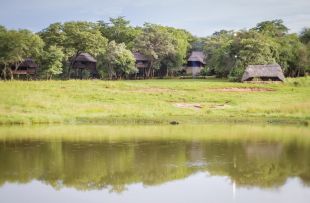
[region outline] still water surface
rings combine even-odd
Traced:
[[[34,202],[124,202],[143,203],[174,202],[178,203],[187,202],[301,202],[310,202],[310,127],[275,126],[216,125],[183,125],[179,126],[70,126],[0,127],[0,202]]]

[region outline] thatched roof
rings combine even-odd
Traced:
[[[198,62],[196,61],[203,63],[201,64],[206,64],[205,61],[206,57],[204,53],[201,51],[193,51],[188,59],[188,62]]]
[[[242,80],[242,81],[246,81],[252,78],[274,78],[279,80],[284,81],[285,78],[284,77],[283,72],[279,64],[269,64],[267,65],[249,65],[246,69],[243,75]]]
[[[95,63],[97,62],[95,58],[93,58],[90,54],[86,53],[81,53],[76,57],[77,58],[73,57],[70,59],[73,60],[75,59],[76,62],[91,62]]]
[[[133,54],[137,62],[138,61],[148,61],[147,57],[142,54],[139,52],[134,52]]]
[[[27,58],[18,66],[20,67],[35,68],[39,67],[38,66],[32,58]]]

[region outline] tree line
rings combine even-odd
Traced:
[[[32,57],[40,67],[38,74],[40,78],[69,78],[72,65],[69,60],[83,52],[87,52],[97,59],[97,68],[101,78],[128,78],[139,71],[136,67],[133,52],[141,52],[148,60],[148,65],[145,73],[147,78],[157,76],[162,77],[172,75],[181,74],[182,67],[191,51],[195,50],[204,52],[207,56],[207,64],[201,74],[206,75],[215,75],[219,77],[226,77],[236,80],[240,79],[246,66],[250,64],[258,64],[279,63],[287,76],[295,77],[302,76],[310,72],[310,29],[306,28],[299,34],[288,34],[288,28],[284,25],[282,20],[265,21],[257,24],[257,26],[248,30],[235,31],[231,30],[221,30],[207,37],[196,37],[186,30],[154,24],[146,23],[141,27],[132,25],[123,17],[111,18],[107,21],[89,22],[77,21],[61,23],[54,23],[36,34],[24,29],[16,30],[10,30],[0,25],[0,70],[2,79],[14,79],[13,69],[17,69],[26,57]]]

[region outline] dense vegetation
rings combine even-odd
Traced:
[[[12,64],[16,70],[26,57],[34,58],[40,66],[39,78],[70,78],[71,64],[67,62],[70,58],[82,52],[88,52],[98,60],[97,66],[101,78],[125,78],[137,72],[132,52],[138,51],[145,55],[149,61],[147,72],[147,77],[153,77],[155,72],[157,76],[162,77],[179,73],[189,54],[193,50],[200,50],[205,52],[208,56],[207,64],[202,74],[213,75],[220,77],[228,77],[238,80],[248,64],[256,64],[279,63],[287,76],[295,77],[302,76],[309,72],[310,62],[310,29],[306,28],[299,34],[289,34],[288,29],[281,20],[266,21],[259,23],[254,28],[247,30],[233,31],[221,30],[206,38],[198,38],[193,36],[186,30],[146,23],[143,27],[132,27],[128,21],[122,17],[110,18],[109,22],[101,21],[95,23],[91,22],[75,22],[55,23],[35,34],[27,30],[9,30],[0,25],[0,67],[2,79],[13,79]]]

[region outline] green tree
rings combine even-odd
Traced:
[[[73,56],[77,57],[81,52],[86,52],[96,57],[99,53],[103,53],[105,50],[107,43],[107,39],[101,35],[101,33],[97,24],[86,22],[66,22],[63,29],[66,35],[66,40],[64,44],[65,49],[65,53],[69,56]],[[71,63],[70,64],[68,72],[68,76],[70,77],[70,73],[71,67],[75,64]]]
[[[66,39],[66,35],[63,31],[63,25],[60,23],[54,23],[50,25],[46,28],[39,32],[38,35],[42,38],[45,43],[45,45],[47,48],[53,46],[57,46],[63,48]]]
[[[63,25],[59,23],[52,24],[47,28],[43,30],[39,33],[45,41],[49,47],[50,46],[55,45],[62,49],[65,55],[65,61],[66,61],[73,56],[77,57],[81,52],[86,52],[90,54],[96,58],[100,53],[104,53],[108,40],[102,35],[100,31],[100,27],[98,23],[94,23],[81,21],[75,22],[65,22]],[[73,65],[74,64],[70,63],[68,71],[68,76],[70,76],[70,72]]]
[[[285,73],[285,75],[292,77],[297,77],[305,74],[305,69],[307,66],[307,52],[306,45],[302,44],[297,35],[298,34],[290,34],[277,38],[275,38],[275,40],[279,45],[279,57],[276,59],[283,69]]]
[[[107,39],[101,35],[98,24],[94,23],[78,21],[79,22],[68,22],[64,23],[63,28],[63,32],[64,32],[66,36],[64,44],[65,52],[65,53],[69,55],[69,56],[76,55],[81,52],[86,52],[96,57],[99,54],[104,52],[107,44]]]
[[[171,27],[161,27],[166,30],[167,30],[167,32],[171,34],[173,38],[172,43],[174,50],[175,51],[171,52],[165,57],[163,59],[161,62],[161,72],[162,76],[164,75],[168,75],[168,74],[181,69],[183,64],[186,62],[188,52],[191,47],[191,43],[193,39],[192,35],[188,32],[182,29],[178,29]]]
[[[265,21],[258,23],[256,27],[255,27],[251,29],[259,32],[262,33],[269,35],[273,37],[278,37],[283,36],[287,33],[289,29],[284,25],[283,20],[279,19],[275,19],[277,20],[267,21]]]
[[[110,41],[114,41],[117,43],[125,43],[130,50],[133,46],[133,42],[136,37],[141,33],[141,29],[130,26],[130,21],[127,20],[123,17],[118,17],[116,18],[111,18],[110,17],[109,22],[99,21],[100,30],[103,36],[107,38]]]
[[[232,52],[235,56],[236,61],[230,73],[230,76],[240,80],[244,71],[247,66],[250,65],[271,64],[276,63],[276,57],[277,59],[279,54],[278,51],[278,44],[270,37],[255,31],[244,31],[236,34],[234,41],[232,45]]]
[[[52,45],[44,52],[42,58],[42,62],[43,74],[47,76],[45,77],[52,80],[52,76],[56,75],[60,75],[63,71],[63,63],[62,63],[64,56],[64,52],[63,54],[62,49],[56,46]]]
[[[6,30],[2,28],[0,32],[0,61],[2,72],[3,77],[6,78],[8,72],[12,80],[13,78],[13,71],[10,66],[14,64],[16,70],[18,69],[20,64],[22,63],[25,58],[30,57],[35,58],[33,59],[38,59],[42,53],[44,44],[43,40],[37,35],[32,33],[31,31],[25,30]]]
[[[308,44],[310,41],[310,28],[304,28],[301,33],[300,35],[300,39],[304,44]]]
[[[107,70],[110,79],[114,78],[112,77],[120,78],[128,76],[130,74],[136,73],[138,71],[136,67],[135,66],[135,59],[133,55],[130,50],[127,49],[125,44],[123,43],[118,44],[114,41],[111,41],[108,45],[106,52],[98,57],[98,66],[102,76],[105,70]]]
[[[207,55],[208,56],[207,65],[208,72],[213,73],[218,77],[227,77],[235,63],[235,56],[236,54],[232,52],[232,46],[234,34],[234,32],[232,31],[221,30],[220,32],[216,32],[210,37],[206,38],[205,42],[204,51]]]
[[[148,58],[149,62],[149,66],[146,71],[146,76],[147,78],[154,75],[154,71],[158,69],[159,69],[161,61],[166,57],[176,52],[175,47],[173,44],[173,35],[167,31],[167,30],[160,26],[152,24],[145,24],[143,28],[143,32],[135,39],[135,45],[134,50],[139,52],[146,56]]]

